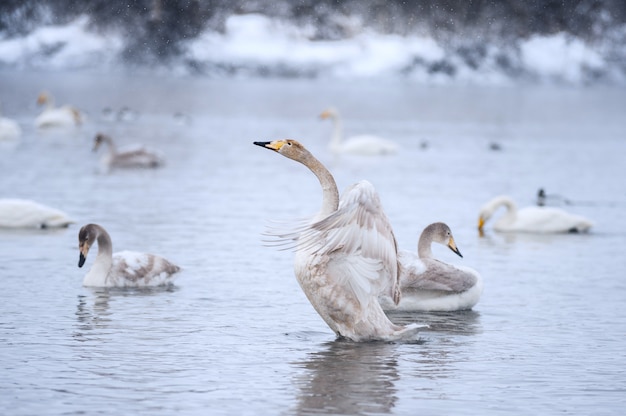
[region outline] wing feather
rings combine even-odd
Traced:
[[[129,251],[124,251],[113,254],[113,265],[110,274],[111,277],[117,281],[116,286],[148,286],[164,284],[168,282],[174,274],[178,272],[180,268],[161,257],[152,254]]]
[[[470,272],[442,262],[435,259],[421,259],[413,253],[401,252],[399,256],[400,265],[401,285],[402,290],[408,289],[430,291],[438,291],[456,293],[460,293],[470,289],[476,284],[477,277]]]
[[[367,293],[371,296],[377,296],[381,293],[387,293],[397,304],[400,299],[399,279],[397,257],[397,243],[390,224],[383,210],[379,197],[372,184],[367,181],[360,181],[346,190],[340,200],[338,209],[326,218],[307,226],[299,235],[299,248],[304,247],[311,250],[313,255],[334,256],[343,260],[340,264],[347,269],[348,285],[358,293]],[[364,295],[358,299],[365,299]]]

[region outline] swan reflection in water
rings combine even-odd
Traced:
[[[116,298],[132,296],[150,296],[166,292],[172,292],[178,289],[175,285],[167,285],[169,286],[132,288],[108,288],[104,287],[84,288],[91,294],[78,295],[78,301],[76,315],[78,322],[78,332],[73,335],[78,340],[84,339],[88,331],[107,329],[112,321],[111,316],[115,313],[110,309]]]
[[[389,312],[389,319],[397,325],[417,321],[427,323],[431,327],[423,330],[420,341],[394,343],[380,342],[357,343],[338,340],[322,344],[320,351],[310,353],[305,360],[291,363],[297,370],[292,382],[299,389],[295,414],[381,414],[392,413],[399,399],[396,385],[401,378],[411,378],[415,388],[415,393],[430,398],[437,394],[432,385],[432,379],[452,377],[456,370],[455,361],[464,358],[459,352],[465,343],[470,342],[471,336],[482,332],[479,312],[470,310],[455,312]],[[400,369],[399,361],[404,362]]]
[[[338,414],[390,413],[397,400],[395,383],[398,379],[397,346],[393,344],[380,342],[358,343],[338,340],[323,344],[324,348],[318,352],[311,353],[306,361],[293,363],[294,367],[302,368],[306,372],[297,374],[292,382],[300,388],[297,406],[297,414],[307,413]]]

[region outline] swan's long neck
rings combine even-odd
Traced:
[[[90,270],[85,277],[83,284],[86,286],[101,286],[106,285],[106,280],[109,272],[112,266],[113,259],[112,258],[112,243],[109,234],[103,229],[99,229],[97,238],[98,248],[98,253],[94,262]]]
[[[45,109],[47,110],[55,108],[55,102],[54,97],[50,96],[49,95],[46,99],[44,106]]]
[[[418,257],[422,259],[432,258],[432,248],[431,250],[432,242],[432,235],[427,228],[421,235],[418,242]]]
[[[319,212],[320,218],[324,218],[337,210],[339,202],[339,192],[335,181],[332,175],[323,164],[309,153],[307,153],[306,157],[300,161],[311,170],[315,174],[319,181],[323,191],[323,198],[321,211]]]
[[[102,136],[104,137],[104,140],[108,147],[108,152],[111,157],[114,157],[117,153],[117,149],[113,141],[110,137],[106,136]]]
[[[330,145],[331,149],[335,149],[341,146],[343,132],[341,118],[337,115],[332,116],[333,130]]]
[[[517,214],[517,209],[516,205],[513,200],[508,197],[499,197],[494,200],[491,206],[492,210],[492,213],[496,211],[500,206],[505,206],[506,210],[505,214],[498,221],[510,223],[516,220]]]

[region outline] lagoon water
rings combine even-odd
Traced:
[[[89,73],[22,73],[7,71],[0,74],[0,95],[4,115],[16,119],[24,129],[20,141],[0,143],[0,197],[30,198],[68,212],[78,223],[61,230],[0,230],[0,408],[5,415],[312,414],[595,414],[622,414],[626,406],[626,263],[623,252],[626,241],[626,121],[626,94],[619,88],[423,86],[399,81],[251,80]],[[434,247],[434,254],[443,261],[476,268],[485,280],[484,296],[472,312],[392,314],[393,321],[430,324],[414,343],[355,343],[338,341],[308,303],[292,273],[293,252],[264,247],[262,234],[270,221],[314,215],[322,200],[316,178],[303,166],[253,145],[252,141],[285,137],[298,138],[331,169],[341,189],[360,179],[368,179],[377,187],[401,248],[415,249],[420,231],[432,221],[448,222],[464,258],[460,259],[444,247]],[[115,250],[139,250],[160,254],[184,267],[174,287],[147,290],[83,288],[84,269],[78,269],[77,229],[87,222],[101,223],[111,234]],[[488,225],[484,237],[476,229],[479,206],[497,194],[510,194],[520,206],[533,204],[540,186],[572,203],[553,203],[596,222],[589,235],[498,235]],[[332,157],[326,147],[332,126],[316,117],[329,104],[341,109],[346,133],[375,133],[395,140],[403,147],[399,154],[382,158]],[[120,145],[141,142],[164,151],[168,165],[158,170],[100,172],[91,141],[97,132],[109,133]],[[58,104],[71,103],[87,112],[87,121],[75,130],[37,131],[33,125],[36,95],[44,88],[54,93]],[[136,111],[136,119],[116,120],[101,113],[107,106],[116,112],[126,107]]]

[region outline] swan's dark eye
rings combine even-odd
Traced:
[[[288,146],[291,146],[293,144],[291,142],[287,142]]]

